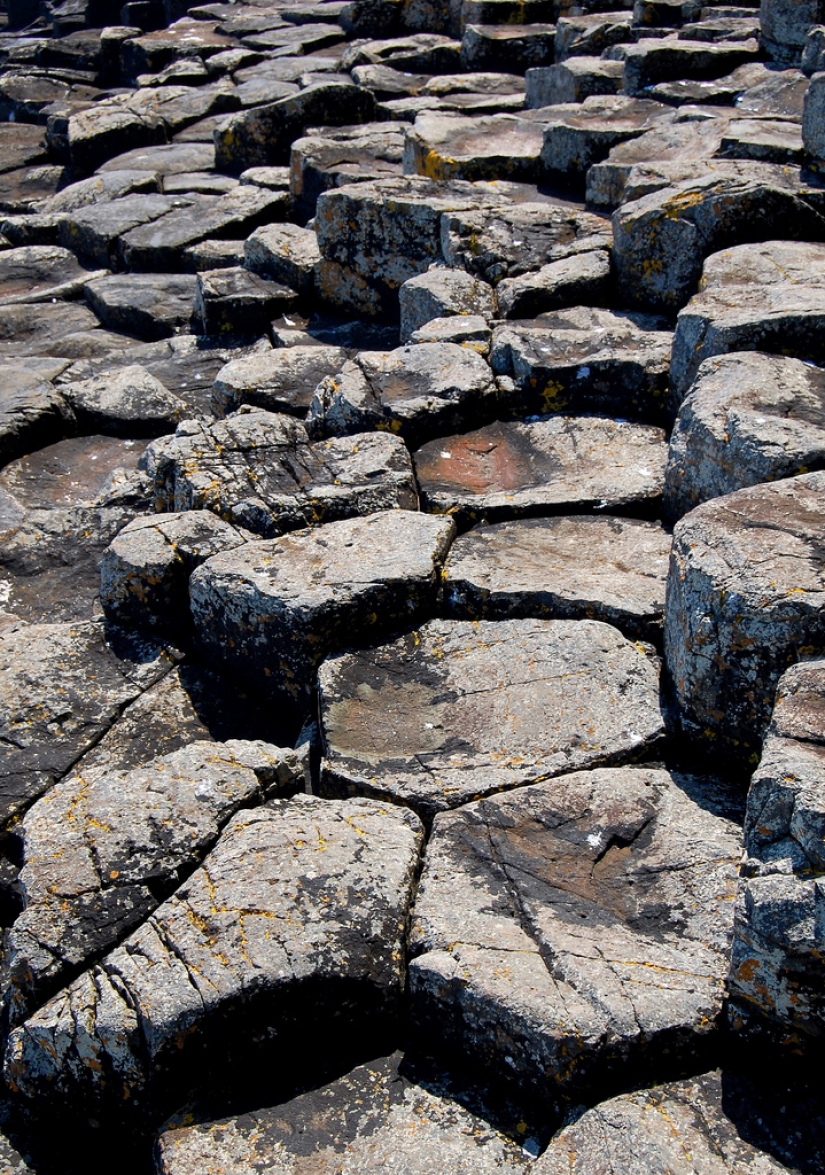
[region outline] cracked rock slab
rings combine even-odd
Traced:
[[[166,273],[136,274],[129,273],[98,278],[87,284],[85,290],[87,301],[102,324],[109,330],[118,331],[147,340],[158,340],[183,330],[188,332],[193,312],[197,281],[196,275]]]
[[[825,244],[775,240],[759,244],[741,245],[714,254],[705,260],[700,291],[679,314],[673,343],[669,404],[675,412],[695,376],[701,362],[708,357],[734,351],[755,350],[781,354],[792,351],[795,358],[817,362],[825,361]]]
[[[0,307],[18,303],[33,304],[75,298],[82,295],[85,285],[90,279],[102,276],[101,270],[93,272],[83,267],[69,250],[57,246],[34,245],[15,249],[7,249],[0,253]]]
[[[787,1101],[796,1112],[793,1096],[778,1090],[761,1105],[754,1105],[752,1085],[737,1074],[715,1071],[685,1081],[671,1082],[615,1097],[587,1111],[573,1124],[560,1131],[533,1169],[534,1175],[599,1175],[610,1170],[627,1175],[647,1175],[654,1170],[688,1175],[783,1175],[804,1154],[805,1164],[812,1154],[810,1131],[796,1132],[807,1108],[795,1114],[792,1129],[788,1118],[777,1114],[776,1100]]]
[[[748,488],[705,503],[686,515],[675,527],[665,613],[665,653],[684,732],[743,761],[748,755],[755,764],[760,742],[770,718],[774,692],[781,673],[800,656],[825,652],[825,576],[823,572],[823,506],[825,502],[825,473],[819,472]]]
[[[497,620],[529,616],[553,619],[596,619],[615,625],[628,636],[660,639],[671,538],[658,523],[614,517],[569,516],[556,518],[520,520],[479,527],[459,537],[451,548],[442,576],[443,607],[452,618]]]
[[[591,213],[552,204],[527,202],[487,209],[474,206],[468,209],[445,212],[441,220],[441,242],[444,258],[449,266],[465,270],[476,277],[494,285],[504,278],[517,278],[523,274],[539,271],[547,264],[592,251],[609,249],[612,244],[612,232],[609,220]]]
[[[495,316],[495,304],[493,292],[489,286],[463,270],[434,267],[426,273],[407,280],[399,289],[400,327],[400,337],[406,344],[414,332],[436,318],[452,316],[481,316],[488,321]]]
[[[665,511],[674,520],[703,502],[754,484],[782,479],[825,467],[825,372],[797,359],[746,351],[705,359],[679,410],[670,443],[665,479]]]
[[[532,422],[499,422],[465,434],[439,438],[421,447],[413,456],[424,509],[453,515],[463,529],[480,521],[494,522],[537,514],[569,513],[581,511],[655,513],[661,496],[667,450],[662,429],[599,417],[554,416]]]
[[[4,1003],[11,1025],[21,1022],[36,1006],[145,919],[207,853],[232,814],[240,808],[252,807],[271,796],[303,788],[304,776],[299,754],[263,743],[232,740],[227,743],[198,742],[137,767],[119,771],[98,767],[68,776],[31,807],[17,833],[23,843],[23,864],[18,883],[25,908],[8,933]]]
[[[148,471],[154,482],[156,510],[172,512],[207,508],[225,520],[265,537],[306,526],[390,508],[417,508],[417,493],[410,455],[401,439],[383,432],[310,443],[305,426],[295,418],[247,408],[220,422],[186,421],[170,439],[152,443],[145,456]]]
[[[521,182],[535,182],[540,178],[544,111],[538,117],[527,111],[516,114],[496,114],[472,117],[435,111],[423,111],[416,119],[413,127],[407,133],[404,150],[404,169],[406,174],[426,176],[435,180],[511,180]]]
[[[825,916],[825,797],[821,780],[825,758],[825,661],[816,659],[792,665],[779,680],[775,705],[759,763],[750,783],[745,824],[745,857],[741,872],[730,977],[733,1027],[747,1034],[760,1019],[773,1024],[774,1036],[798,1047],[802,1040],[820,1039],[825,1031],[825,1001],[823,997],[823,955]]]
[[[388,352],[362,352],[346,363],[340,372],[323,380],[316,389],[308,414],[308,427],[314,435],[340,436],[380,429],[401,436],[411,445],[418,445],[441,432],[481,423],[495,415],[499,394],[489,365],[476,351],[451,343],[417,343]]]
[[[138,364],[130,364],[96,378],[61,384],[60,391],[73,411],[79,431],[92,434],[105,434],[128,437],[153,437],[173,432],[178,424],[187,414],[187,406],[183,400],[169,391],[159,379]]]
[[[427,818],[483,795],[590,766],[632,759],[661,738],[664,727],[658,699],[658,672],[648,657],[612,627],[595,621],[523,619],[496,622],[432,621],[418,630],[377,648],[342,654],[324,661],[319,671],[320,714],[325,753],[321,783],[327,793],[384,795],[416,808]]]
[[[199,1175],[212,1168],[224,1175],[246,1175],[252,1164],[275,1175],[297,1175],[310,1164],[315,1175],[384,1175],[389,1169],[397,1175],[424,1175],[446,1167],[452,1175],[514,1175],[533,1170],[533,1159],[525,1150],[492,1127],[459,1092],[457,1100],[449,1078],[419,1073],[407,1058],[394,1054],[358,1067],[339,1079],[281,1105],[222,1120],[166,1129],[159,1140],[158,1175]]]
[[[272,350],[264,353],[230,360],[216,375],[210,404],[216,417],[225,417],[245,403],[271,412],[304,415],[310,406],[315,389],[323,379],[340,371],[348,360],[344,348],[330,345],[298,345]]]
[[[66,1106],[119,1106],[118,1115],[142,1113],[171,1094],[177,1105],[193,1086],[209,1087],[209,1055],[218,1069],[229,1038],[236,1051],[268,1025],[277,1029],[275,1040],[310,1013],[317,1021],[327,1013],[351,1020],[368,1012],[372,1020],[395,1013],[404,987],[404,933],[424,829],[411,811],[371,800],[331,802],[300,796],[234,815],[202,866],[125,942],[51,1000],[11,1035],[6,1056],[7,1071],[17,1091],[32,1102],[52,1101],[58,1091]],[[289,1044],[269,1047],[286,1064]]]
[[[674,112],[663,104],[646,99],[621,95],[609,96],[596,95],[585,99],[583,103],[563,105],[545,109],[545,125],[542,161],[547,171],[569,183],[583,185],[586,173],[590,166],[603,160],[615,145],[639,136],[656,125],[674,120]]]
[[[519,390],[519,402],[524,412],[596,412],[659,423],[664,413],[672,336],[661,319],[648,315],[611,311],[583,305],[549,312],[532,321],[502,324],[494,331],[491,361],[495,373],[513,376]],[[528,279],[518,279],[519,284],[505,282],[504,305],[511,293],[520,298]],[[536,278],[557,266],[547,266]],[[594,256],[588,253],[573,262]]]
[[[454,533],[453,520],[409,511],[383,511],[364,518],[346,519],[209,558],[190,580],[191,609],[198,640],[211,658],[224,663],[244,681],[251,675],[269,691],[278,691],[294,703],[306,705],[315,669],[324,656],[360,641],[379,637],[422,619],[434,608],[439,571]]]
[[[723,1008],[739,848],[739,826],[714,811],[712,782],[645,768],[610,768],[576,773],[503,795],[483,799],[435,820],[413,915],[409,980],[413,1023],[425,1038],[442,1048],[458,1044],[478,1064],[547,1098],[622,1082],[641,1064],[654,1071],[675,1047],[681,1060],[700,1052]]]
[[[123,648],[108,643],[101,623],[89,622],[23,625],[0,635],[0,732],[3,742],[0,758],[0,818],[6,820],[48,790],[113,724],[125,707],[172,668],[171,656],[160,644],[135,640]]]

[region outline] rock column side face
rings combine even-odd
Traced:
[[[326,794],[373,794],[411,805],[426,818],[489,793],[519,786],[584,767],[632,760],[660,741],[665,729],[659,705],[657,668],[644,652],[603,622],[524,619],[495,622],[433,621],[387,645],[332,657],[322,664],[318,678],[324,755],[321,784]]]
[[[664,771],[639,767],[578,772],[474,803],[436,818],[414,912],[410,988],[413,1023],[434,1048],[458,1048],[490,1070],[549,1099],[608,1087],[640,1063],[659,1073],[698,1054],[722,1013],[739,851],[739,829],[707,803],[710,781],[674,777]]]
[[[218,1072],[231,1042],[233,1051],[251,1046],[262,1022],[293,1033],[307,1016],[335,1015],[347,1023],[360,1016],[387,1017],[397,1012],[405,977],[405,933],[422,836],[421,822],[408,810],[367,800],[331,803],[305,796],[234,815],[206,862],[138,931],[12,1033],[6,1050],[6,1071],[14,1089],[31,1103],[93,1110],[111,1109],[119,1118],[155,1111],[167,1098],[179,1105],[194,1087],[208,1088],[210,1064]],[[275,1063],[289,1063],[288,1051],[280,1056],[274,1044]]]
[[[207,560],[190,581],[190,601],[196,636],[202,648],[242,679],[254,679],[265,692],[278,695],[286,705],[307,706],[316,667],[323,657],[359,641],[372,640],[419,622],[434,611],[439,571],[455,532],[453,520],[407,511],[384,511],[362,519],[346,520],[265,542],[258,542]]]
[[[199,741],[141,766],[123,770],[90,768],[63,780],[29,809],[18,835],[22,838],[24,863],[19,879],[25,909],[8,933],[4,999],[11,1024],[17,1023],[91,959],[102,955],[146,917],[205,855],[234,811],[263,801],[267,796],[303,788],[303,765],[297,752],[262,743],[233,740],[225,744]]]
[[[825,944],[825,792],[822,781],[825,762],[825,661],[814,660],[795,664],[780,678],[775,706],[760,761],[752,779],[748,797],[745,828],[745,858],[741,873],[731,968],[731,1021],[735,1029],[747,1035],[768,1028],[771,1036],[797,1048],[804,1041],[825,1035],[825,968],[822,961]]]
[[[665,657],[684,733],[734,758],[741,767],[757,759],[760,742],[769,720],[778,677],[792,661],[825,650],[825,575],[823,571],[825,473],[814,473],[746,489],[706,503],[690,513],[675,527],[665,609]]]

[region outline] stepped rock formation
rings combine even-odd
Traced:
[[[810,1175],[825,1170],[825,851],[825,0],[0,0],[0,1174],[39,1175]]]

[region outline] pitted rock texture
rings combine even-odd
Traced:
[[[633,637],[660,638],[671,537],[656,523],[611,517],[568,516],[548,519],[538,518],[480,526],[461,536],[452,546],[443,573],[443,606],[447,614],[457,619],[501,619],[531,617],[603,620]]]
[[[145,918],[207,852],[234,811],[303,785],[303,767],[297,754],[264,744],[232,741],[223,745],[200,741],[135,769],[117,771],[95,768],[65,778],[28,810],[21,827],[24,861],[19,880],[25,908],[8,935],[4,1000],[8,1017],[15,1025],[93,957],[99,957]]]
[[[411,445],[417,445],[445,431],[485,422],[497,413],[499,394],[488,364],[473,350],[446,342],[409,345],[390,352],[362,351],[356,359],[348,361],[340,372],[321,381],[316,389],[308,414],[308,427],[314,435],[340,436],[380,429],[400,436]]]
[[[670,442],[665,480],[665,510],[674,520],[704,501],[733,492],[744,487],[812,471],[825,466],[825,372],[793,358],[744,351],[705,360],[680,407]]]
[[[814,473],[746,489],[706,503],[687,514],[675,529],[665,613],[665,654],[683,729],[696,739],[703,739],[723,752],[757,761],[759,744],[769,721],[774,693],[781,673],[801,654],[809,656],[825,650],[824,587],[822,558],[824,473]]]
[[[311,983],[320,1010],[331,1006],[341,1015],[357,1015],[366,1000],[376,1016],[396,1009],[404,984],[403,936],[422,836],[421,822],[408,810],[366,799],[330,803],[309,797],[297,797],[233,816],[205,863],[132,936],[12,1033],[6,1050],[6,1072],[16,1088],[31,1100],[52,1099],[56,1091],[71,1104],[98,1107],[127,1098],[137,1114],[170,1087],[179,1096],[206,1078],[197,1056],[210,1036],[222,1028],[243,1037],[245,1020],[265,1001],[270,1019],[285,1023],[300,1010],[300,991]],[[351,900],[358,892],[357,914]]]
[[[481,795],[526,784],[592,765],[629,761],[656,744],[665,730],[658,700],[658,670],[650,659],[612,627],[599,622],[523,619],[497,622],[434,621],[388,644],[327,659],[319,670],[320,715],[325,758],[322,764],[322,787],[327,794],[371,794],[410,804],[428,817]]]
[[[564,513],[582,510],[610,512],[655,512],[662,490],[666,448],[661,429],[602,417],[551,416],[534,422],[500,422],[475,431],[431,441],[415,453],[415,467],[424,509],[453,515],[463,526],[539,514]]]
[[[718,1022],[724,1001],[739,848],[738,826],[713,811],[714,782],[645,768],[618,768],[574,773],[501,796],[490,797],[436,818],[414,911],[410,979],[412,1017],[417,1029],[442,1048],[458,1043],[479,1063],[546,1096],[556,1087],[570,1092],[609,1087],[622,1070],[643,1060],[655,1070],[674,1046],[683,1059],[698,1051]]]
[[[295,418],[250,408],[218,423],[186,421],[172,438],[151,445],[145,458],[155,489],[155,508],[174,512],[207,508],[225,520],[265,537],[297,528],[394,507],[416,508],[417,496],[409,453],[400,438],[380,433],[310,443],[306,428]]]
[[[253,678],[262,687],[298,704],[307,705],[315,668],[326,655],[349,645],[375,639],[421,620],[434,610],[438,575],[454,533],[453,520],[407,511],[384,511],[362,518],[345,520],[263,542],[255,542],[207,560],[190,581],[191,608],[197,639],[213,660],[222,662],[240,678]]]
[[[822,996],[822,912],[825,865],[822,834],[825,817],[821,779],[824,751],[822,718],[825,699],[825,663],[813,659],[790,667],[780,679],[772,719],[749,791],[745,827],[745,859],[742,867],[730,980],[734,1025],[742,1011],[775,1023],[778,1034],[796,1042],[807,1037],[821,1037],[825,1029],[825,1007]]]
[[[221,1121],[167,1129],[159,1141],[158,1175],[199,1175],[205,1169],[215,1169],[223,1175],[243,1175],[253,1165],[277,1175],[298,1175],[310,1165],[317,1175],[379,1175],[389,1170],[401,1175],[427,1175],[447,1163],[453,1175],[516,1175],[533,1169],[533,1157],[514,1141],[500,1133],[468,1104],[464,1088],[454,1091],[443,1073],[418,1072],[406,1057],[395,1054],[356,1068],[336,1081],[280,1105]]]

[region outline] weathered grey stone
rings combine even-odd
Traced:
[[[629,46],[624,57],[623,90],[628,95],[638,95],[648,87],[675,77],[701,81],[722,77],[741,65],[757,60],[759,53],[758,40],[720,42],[716,44],[685,40],[672,36],[660,39],[643,39],[638,44]]]
[[[802,127],[804,144],[811,166],[818,171],[825,169],[825,75],[819,73],[812,77],[806,94]]]
[[[215,167],[215,153],[213,143],[177,142],[128,151],[101,165],[97,173],[105,179],[108,174],[125,170],[145,171],[153,174],[155,178],[164,176],[197,171],[207,171]]]
[[[478,315],[460,315],[435,318],[412,333],[409,339],[410,343],[435,343],[448,342],[472,349],[484,357],[489,356],[492,337],[492,328],[486,319]]]
[[[170,511],[209,509],[226,520],[266,537],[305,526],[397,507],[414,509],[418,501],[409,453],[400,438],[381,433],[310,443],[305,427],[295,418],[247,408],[218,423],[186,421],[171,438],[151,443],[146,454],[147,469],[154,482],[156,509]]]
[[[730,976],[733,1026],[747,1031],[753,1016],[775,1022],[777,1035],[798,1045],[804,1038],[821,1037],[825,1028],[822,975],[823,879],[825,860],[822,849],[825,812],[821,780],[825,738],[822,703],[825,696],[825,663],[820,659],[792,665],[780,679],[772,718],[748,795],[745,829],[745,858],[741,872]]]
[[[557,24],[555,56],[557,62],[562,62],[571,57],[597,55],[615,44],[632,41],[632,15],[629,11],[604,12],[586,13],[561,17]]]
[[[179,397],[169,392],[160,380],[138,364],[126,366],[99,377],[83,381],[63,383],[60,390],[74,414],[79,431],[130,437],[151,437],[173,432],[178,424],[186,415],[187,406]]]
[[[794,69],[780,70],[770,70],[764,80],[748,87],[735,99],[735,105],[738,112],[754,118],[773,118],[801,122],[804,110],[804,102],[808,86],[806,78],[802,71]]]
[[[250,537],[204,510],[192,510],[177,514],[157,514],[136,519],[121,530],[104,553],[101,565],[101,603],[107,616],[113,623],[128,627],[161,629],[176,637],[187,629],[189,618],[188,582],[190,575],[202,562],[221,551],[238,547]]]
[[[778,231],[798,239],[824,239],[825,220],[801,198],[761,180],[720,178],[712,174],[689,183],[667,188],[622,206],[613,216],[614,256],[620,295],[626,303],[654,310],[681,308],[695,292],[702,272],[702,261],[711,253],[755,239],[770,239]]]
[[[622,80],[623,66],[621,62],[606,60],[599,57],[571,57],[566,61],[544,68],[528,70],[525,78],[527,87],[526,104],[528,108],[533,109],[556,105],[583,102],[586,98],[596,95],[614,95],[619,92]]]
[[[202,867],[117,949],[50,1001],[12,1034],[5,1059],[14,1087],[35,1103],[53,1098],[55,1089],[71,1105],[124,1107],[123,1089],[130,1091],[126,1112],[138,1113],[160,1102],[165,1088],[179,1101],[193,1085],[208,1088],[211,1065],[204,1046],[222,1032],[231,1035],[234,1053],[253,1050],[256,1031],[264,1024],[279,1028],[274,1051],[278,1063],[289,1063],[289,1033],[310,1009],[315,1023],[338,1016],[361,1024],[368,1010],[372,1023],[395,1012],[404,988],[404,930],[423,832],[413,812],[366,799],[335,803],[302,796],[234,815]]]
[[[648,769],[621,768],[579,772],[505,795],[488,798],[436,818],[414,912],[409,979],[413,1024],[439,1049],[458,1043],[471,1060],[546,1097],[621,1084],[624,1067],[643,1063],[653,1073],[668,1063],[669,1050],[676,1049],[681,1062],[700,1051],[722,1013],[733,919],[732,903],[739,852],[739,827],[718,813],[711,782]]]
[[[50,381],[48,367],[45,373],[34,364],[4,363],[0,385],[0,466],[34,449],[43,447],[74,431],[73,415],[66,402]]]
[[[216,168],[236,175],[250,167],[288,163],[291,143],[313,125],[350,125],[370,122],[375,116],[375,99],[369,91],[361,87],[331,81],[312,85],[298,93],[273,103],[237,114],[215,134]]]
[[[502,279],[540,270],[545,265],[580,253],[611,248],[612,233],[608,219],[566,206],[529,202],[503,205],[491,209],[477,208],[445,212],[441,225],[441,241],[444,259],[451,267],[460,268],[494,285]]]
[[[781,240],[730,248],[705,259],[701,290],[678,315],[671,360],[669,406],[675,414],[703,359],[732,351],[755,350],[777,353],[792,351],[795,357],[820,362],[825,359],[823,326],[825,322],[825,245]]]
[[[324,379],[317,388],[308,414],[308,425],[313,435],[347,435],[379,428],[399,435],[414,446],[448,429],[465,427],[493,417],[498,405],[498,391],[488,364],[476,351],[448,343],[408,344],[391,352],[362,352],[345,364],[340,373]]]
[[[296,212],[303,220],[314,216],[318,197],[326,189],[401,175],[405,133],[405,127],[391,123],[368,123],[361,126],[325,129],[294,141],[291,148],[290,191]]]
[[[0,251],[0,306],[8,306],[19,303],[32,304],[46,301],[50,302],[82,296],[83,290],[90,279],[101,276],[101,271],[91,272],[80,265],[71,252],[63,248],[52,246],[31,246]]]
[[[674,112],[661,103],[639,98],[618,95],[588,97],[581,105],[573,104],[545,110],[545,126],[542,162],[549,172],[571,183],[583,183],[588,168],[606,157],[612,147],[642,134],[658,123],[674,119]]]
[[[498,422],[475,431],[430,442],[417,451],[414,458],[423,509],[452,514],[463,528],[481,521],[492,522],[539,514],[591,511],[655,513],[661,498],[666,451],[663,432],[657,428],[599,417],[554,416],[534,423]]]
[[[399,289],[399,304],[401,319],[400,334],[402,342],[407,342],[414,331],[436,318],[454,315],[479,315],[490,321],[495,315],[495,299],[491,288],[463,270],[433,267],[426,273],[407,280]]]
[[[658,699],[658,673],[652,662],[613,627],[594,621],[522,619],[497,622],[433,621],[389,644],[330,658],[319,669],[319,695],[324,754],[321,782],[326,793],[383,795],[416,808],[427,818],[483,795],[595,765],[629,761],[662,738],[663,724]]]
[[[782,1088],[769,1090],[766,1098],[738,1073],[712,1071],[701,1076],[620,1095],[587,1111],[573,1124],[562,1129],[533,1168],[535,1175],[592,1175],[613,1169],[627,1175],[646,1175],[653,1171],[679,1171],[689,1175],[736,1175],[745,1171],[761,1175],[782,1175],[795,1160],[819,1152],[803,1122],[810,1113],[810,1103],[799,1103]]]
[[[434,610],[439,570],[454,533],[453,521],[409,511],[382,511],[363,518],[343,520],[218,555],[206,561],[190,580],[191,607],[197,639],[210,658],[221,662],[246,681],[252,676],[265,690],[285,696],[285,701],[306,709],[315,671],[322,658],[354,643],[373,640],[426,618]]]
[[[404,150],[404,174],[425,176],[433,180],[497,180],[506,179],[524,182],[536,181],[540,177],[544,117],[543,112],[502,113],[484,117],[425,111],[419,114],[412,129],[407,132]]]
[[[183,329],[188,330],[192,318],[197,281],[193,274],[116,274],[99,278],[87,284],[85,291],[87,301],[105,327],[141,338],[152,340],[172,335]]]
[[[154,221],[177,208],[190,206],[193,201],[154,193],[139,193],[83,205],[61,217],[58,223],[58,237],[62,245],[72,250],[88,263],[107,268],[122,268],[122,254],[121,237],[135,227]]]
[[[279,225],[268,225],[258,229],[249,236],[244,245],[244,264],[249,271],[282,283],[303,295],[307,296],[312,293],[314,281],[314,268],[321,259],[315,232],[292,224]]]
[[[259,334],[265,332],[273,320],[297,306],[299,297],[296,291],[237,266],[198,273],[194,305],[194,319],[196,326],[202,334],[219,336],[233,333]]]
[[[614,517],[569,516],[556,518],[522,520],[479,527],[458,538],[451,549],[442,574],[443,607],[449,616],[459,619],[505,619],[529,616],[556,619],[596,619],[612,624],[631,637],[660,638],[671,538],[658,524]]]
[[[670,444],[665,480],[665,508],[669,517],[675,520],[704,501],[762,482],[768,482],[825,467],[825,372],[793,358],[750,352],[740,352],[705,360],[680,407]]]
[[[341,187],[321,193],[317,203],[316,228],[322,259],[316,272],[316,287],[324,300],[342,309],[372,316],[384,313],[397,314],[398,287],[408,279],[426,271],[431,263],[441,261],[441,214],[502,203],[463,180],[441,185],[421,177],[405,177]],[[452,258],[445,258],[449,264],[458,267]]]
[[[465,69],[477,71],[499,71],[522,74],[529,68],[552,64],[556,29],[555,25],[537,22],[522,26],[504,23],[470,24],[465,28],[461,44],[461,63]]]
[[[136,469],[141,446],[132,441],[95,436],[62,440],[9,463],[0,475],[0,592],[5,613],[30,622],[86,620],[99,613],[99,568],[102,552],[118,531],[138,513],[150,509],[147,479]]]
[[[684,732],[744,762],[753,761],[769,719],[774,692],[782,671],[804,651],[809,655],[825,650],[825,581],[822,562],[824,473],[819,472],[745,489],[705,503],[686,516],[675,528],[665,614],[665,653]]]
[[[120,653],[106,641],[101,623],[89,622],[26,625],[0,634],[0,656],[4,668],[0,678],[0,730],[3,736],[0,811],[6,820],[50,788],[113,723],[124,707],[172,668],[171,656],[157,643],[135,642]]]
[[[236,240],[206,240],[183,249],[181,265],[184,272],[197,273],[215,269],[239,267],[244,265],[244,242]]]
[[[761,8],[762,40],[770,55],[779,62],[785,64],[799,64],[809,29],[814,25],[820,24],[825,18],[825,9],[820,0],[763,0]]]
[[[414,96],[420,93],[429,78],[427,74],[413,74],[398,70],[385,65],[369,64],[355,67],[351,75],[356,84],[370,90],[377,100],[392,99],[403,95]]]
[[[789,119],[769,119],[761,117],[753,119],[738,119],[730,123],[722,140],[721,153],[727,158],[762,160],[778,164],[801,164],[803,160],[803,140],[801,128],[797,122]]]
[[[419,32],[382,40],[359,41],[348,46],[341,58],[341,68],[348,70],[362,64],[385,64],[400,71],[426,74],[456,74],[460,69],[459,55],[461,44],[444,35],[430,32]]]
[[[390,1169],[401,1175],[420,1175],[448,1164],[451,1175],[512,1175],[533,1170],[533,1158],[525,1149],[490,1124],[460,1085],[457,1090],[447,1074],[418,1069],[412,1059],[397,1053],[357,1068],[339,1079],[278,1106],[219,1121],[168,1128],[158,1143],[158,1175],[199,1175],[211,1165],[227,1175],[239,1175],[252,1162],[277,1175],[296,1175],[309,1162],[319,1175],[337,1168],[341,1175],[379,1175]]]
[[[662,321],[646,315],[620,313],[581,306],[542,315],[533,322],[501,325],[494,331],[491,361],[495,372],[513,376],[519,389],[517,402],[525,412],[594,411],[651,421],[661,420],[668,383],[671,332],[662,329]],[[505,287],[505,307],[509,290]]]
[[[564,306],[599,305],[609,301],[612,293],[612,269],[610,252],[606,249],[585,252],[542,266],[539,270],[502,281],[495,290],[500,314],[506,318],[526,319]]]
[[[45,214],[67,214],[99,202],[111,201],[131,194],[142,193],[152,194],[158,191],[158,180],[156,175],[144,169],[131,169],[125,168],[119,171],[103,172],[87,179],[74,182],[63,188],[41,205],[40,211]]]
[[[28,811],[18,834],[23,841],[23,865],[19,878],[24,910],[8,934],[4,1005],[11,1024],[20,1023],[36,1006],[145,919],[207,853],[234,812],[273,796],[303,789],[303,766],[298,753],[259,742],[230,741],[226,743],[197,742],[139,767],[117,772],[101,768],[66,777]]]
[[[308,410],[316,387],[325,378],[341,370],[348,358],[342,347],[323,345],[296,345],[229,361],[217,374],[213,387],[211,405],[215,415],[220,418],[233,412],[244,403],[274,412],[302,415]]]
[[[172,211],[164,216],[126,232],[120,246],[124,262],[131,268],[142,271],[173,271],[181,267],[183,252],[194,244],[211,237],[244,237],[261,224],[285,218],[289,201],[286,193],[248,185],[241,185],[220,197],[201,196],[190,206]]]

